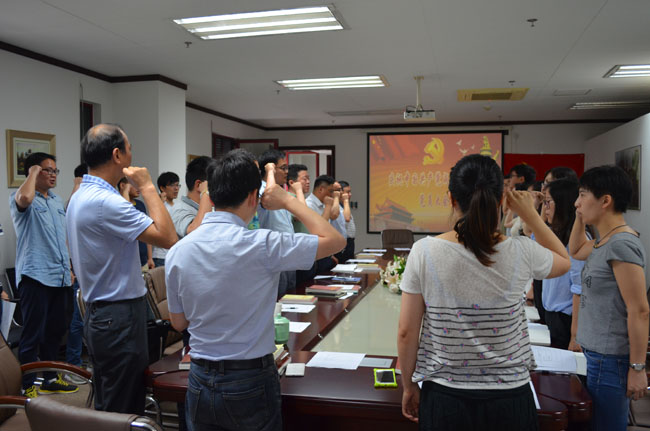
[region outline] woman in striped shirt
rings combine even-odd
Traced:
[[[398,336],[398,352],[403,374],[403,414],[409,419],[420,422],[420,430],[534,430],[538,428],[534,401],[528,383],[530,379],[528,370],[535,366],[529,343],[527,324],[524,317],[522,297],[531,278],[542,279],[562,275],[570,269],[569,255],[562,243],[545,224],[535,210],[531,194],[520,191],[507,192],[505,198],[509,207],[519,215],[535,234],[537,243],[524,236],[509,238],[498,232],[500,205],[504,198],[502,173],[498,165],[490,157],[472,155],[462,158],[450,172],[449,191],[456,221],[453,229],[436,237],[427,237],[414,244],[406,266],[401,287],[403,291]],[[420,391],[418,381],[423,383]]]

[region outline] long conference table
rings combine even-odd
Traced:
[[[398,385],[397,389],[374,389],[373,367],[360,367],[355,370],[317,368],[307,367],[304,377],[281,377],[283,419],[284,429],[289,431],[309,429],[314,431],[327,430],[417,430],[417,425],[403,417],[401,410],[402,387],[401,376],[397,375]],[[311,323],[302,333],[291,333],[287,346],[291,356],[291,362],[306,363],[319,351],[341,351],[365,353],[368,357],[385,358],[391,361],[391,367],[395,367],[397,322],[393,316],[399,309],[399,296],[382,292],[385,288],[378,284],[379,275],[375,273],[354,273],[362,278],[358,294],[346,299],[319,298],[315,309],[309,313],[283,313],[290,321]],[[591,398],[576,375],[532,371],[531,376],[540,406],[538,413],[540,429],[544,431],[581,430],[589,428],[592,408]],[[183,353],[179,351],[150,365],[145,373],[147,384],[158,401],[184,402],[187,388],[188,371],[179,370],[178,365]],[[383,266],[399,251],[389,250],[377,261]],[[319,284],[330,284],[328,279],[314,281]],[[305,290],[302,285],[297,293]]]

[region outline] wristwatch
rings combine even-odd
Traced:
[[[637,371],[641,371],[647,368],[645,363],[630,363],[629,367],[634,370]]]

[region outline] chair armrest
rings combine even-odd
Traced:
[[[79,376],[88,380],[92,378],[92,373],[82,368],[65,362],[55,361],[39,361],[37,362],[33,362],[21,365],[21,369],[24,374],[37,372],[50,371],[66,371]]]
[[[28,398],[21,396],[0,396],[0,408],[24,408],[27,402]]]

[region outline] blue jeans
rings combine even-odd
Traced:
[[[154,262],[155,266],[156,267],[160,267],[165,265],[165,259],[156,258],[152,258]]]
[[[76,280],[72,287],[73,291],[73,305],[74,309],[72,318],[69,329],[66,350],[66,362],[78,366],[82,366],[82,359],[81,361],[82,351],[83,323],[77,301],[77,295],[79,287],[77,280]]]
[[[597,431],[625,431],[627,427],[629,404],[629,400],[626,396],[628,371],[629,367],[629,355],[603,355],[593,351],[583,350],[587,360],[587,388],[592,398],[593,403],[592,430]]]
[[[188,429],[195,431],[211,430],[276,431],[282,431],[281,395],[279,377],[274,362],[265,368],[247,370],[225,371],[222,375],[214,368],[200,366],[192,361],[190,369],[186,399],[186,417]]]

